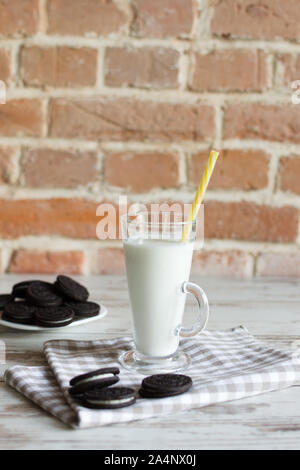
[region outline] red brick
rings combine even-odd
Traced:
[[[6,104],[0,106],[0,136],[41,136],[42,128],[42,116],[41,101],[34,99],[16,99],[5,102]]]
[[[15,168],[14,158],[15,150],[14,148],[6,147],[0,147],[0,185],[2,184],[6,184],[11,182],[13,173]]]
[[[8,86],[12,77],[11,74],[11,55],[9,51],[4,49],[0,49],[0,80],[2,81]]]
[[[0,5],[0,36],[12,36],[16,37],[29,36],[34,34],[38,31],[39,13],[39,0],[1,0]]]
[[[288,191],[300,195],[300,156],[292,156],[288,158],[282,158],[280,161],[279,175],[280,179],[280,188],[284,191]]]
[[[137,36],[144,37],[155,37],[159,38],[172,37],[177,37],[186,36],[190,34],[193,26],[194,16],[196,13],[195,1],[191,0],[163,0],[135,0],[134,4],[135,14],[135,20],[132,29]]]
[[[78,199],[52,199],[6,200],[2,199],[0,202],[0,237],[7,239],[16,238],[29,235],[60,235],[72,238],[92,239],[96,239],[96,226],[100,219],[96,215],[97,203],[90,201]]]
[[[21,56],[21,66],[22,76],[25,84],[29,86],[89,86],[95,85],[96,80],[97,62],[97,50],[88,48],[55,47],[43,48],[35,46],[30,46],[22,49]]]
[[[125,13],[117,5],[113,0],[51,0],[48,4],[48,20],[49,24],[48,31],[51,34],[87,36],[96,36],[106,35],[111,33],[118,32],[128,23],[129,19]]]
[[[258,91],[266,88],[267,84],[266,55],[260,51],[235,49],[214,50],[206,54],[199,53],[195,54],[195,61],[191,85],[191,90],[202,91]]]
[[[257,267],[256,271],[258,277],[300,277],[300,253],[264,253],[259,256],[257,262]]]
[[[269,157],[263,150],[227,150],[222,151],[209,183],[209,189],[230,189],[255,190],[265,188],[268,184],[268,173]],[[208,152],[203,151],[192,156],[189,172],[189,179],[192,184],[198,186],[206,164]]]
[[[97,181],[97,156],[96,152],[88,152],[70,151],[43,148],[39,149],[25,149],[21,164],[22,178],[25,185],[31,187],[57,187],[74,188],[82,185],[84,186]]]
[[[300,13],[298,0],[241,0],[209,0],[213,10],[211,25],[211,32],[219,36],[259,39],[273,39],[277,38],[292,39],[300,39]]]
[[[277,78],[280,82],[279,84],[287,86],[292,82],[299,79],[300,75],[300,54],[279,54],[276,61],[277,69]]]
[[[202,140],[211,138],[214,134],[214,110],[210,105],[177,103],[177,104],[164,102],[142,101],[131,98],[113,98],[109,99],[104,97],[96,100],[67,100],[61,99],[53,100],[50,106],[50,134],[54,137],[119,140],[151,140],[162,141],[185,140]]]
[[[225,112],[225,128],[224,133],[226,138],[259,139],[282,142],[286,141],[300,143],[300,119],[299,108],[295,105],[265,105],[258,103],[243,103],[229,106]]]
[[[153,47],[135,48],[111,47],[106,49],[106,84],[110,86],[119,86],[163,88],[177,88],[179,84],[178,81],[178,68],[179,52],[171,48]]]
[[[192,267],[192,274],[206,277],[237,278],[248,278],[252,276],[253,266],[253,257],[247,253],[233,250],[231,251],[220,252],[212,251],[194,251]]]
[[[105,247],[107,248],[102,248],[98,250],[98,261],[96,269],[96,274],[125,274],[125,268],[124,251],[122,248],[112,247]]]
[[[226,203],[213,201],[205,203],[205,238],[224,239],[272,242],[290,243],[295,242],[298,234],[298,210],[294,207],[287,206],[279,207],[273,207],[246,202],[230,202]]]
[[[15,251],[14,252],[10,261],[8,271],[12,273],[16,273],[20,274],[23,273],[48,274],[61,273],[68,274],[81,274],[83,269],[84,255],[82,251],[37,251],[20,249]]]
[[[129,152],[111,153],[107,156],[104,175],[105,179],[110,185],[124,188],[128,191],[143,193],[155,188],[167,188],[179,186],[179,158],[177,154],[165,153],[137,153]]]

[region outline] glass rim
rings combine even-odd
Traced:
[[[193,219],[192,221],[185,220],[181,221],[172,221],[168,220],[162,221],[145,221],[145,224],[151,226],[161,226],[167,224],[175,226],[186,226],[190,225],[192,226],[196,224],[197,223],[197,219]],[[175,212],[167,211],[146,211],[142,210],[144,211],[139,211],[135,214],[124,214],[120,216],[121,221],[122,220],[128,220],[136,217],[141,216],[144,214],[155,215],[155,214],[160,215],[167,214],[165,215],[170,216],[170,214],[176,214]]]

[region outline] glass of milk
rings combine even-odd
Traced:
[[[190,360],[187,354],[180,350],[179,345],[180,337],[191,337],[201,332],[205,327],[209,314],[209,307],[207,298],[203,290],[197,285],[189,281],[196,229],[196,222],[185,222],[181,214],[166,212],[140,212],[134,216],[122,215],[122,230],[131,312],[133,336],[135,345],[134,350],[123,353],[120,357],[120,362],[124,367],[144,374],[164,372],[172,372],[184,369],[189,366]],[[190,327],[183,327],[182,323],[187,293],[195,297],[199,310],[195,323]],[[183,242],[183,233],[187,234]]]

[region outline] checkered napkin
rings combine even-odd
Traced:
[[[5,379],[8,384],[63,422],[73,427],[86,428],[152,417],[191,408],[198,408],[217,403],[234,400],[288,387],[300,383],[300,352],[275,349],[256,340],[242,326],[226,331],[204,331],[197,338],[183,340],[180,347],[192,358],[191,366],[185,373],[193,378],[193,386],[186,394],[160,399],[148,399],[138,398],[134,405],[126,408],[110,410],[92,410],[80,406],[70,398],[67,391],[70,379],[74,376],[108,366],[119,366],[118,359],[121,352],[132,349],[133,343],[131,338],[125,337],[111,340],[85,341],[53,340],[45,343],[44,351],[49,367],[35,367],[13,366],[6,370]],[[134,387],[138,391],[143,376],[121,369],[119,385]]]

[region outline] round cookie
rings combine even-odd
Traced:
[[[82,285],[75,281],[71,278],[67,276],[63,275],[58,275],[55,283],[55,287],[59,293],[70,299],[74,301],[80,302],[84,302],[89,298],[89,293],[87,289]]]
[[[24,298],[25,300],[26,296],[27,290],[31,283],[34,282],[40,282],[36,280],[27,280],[18,283],[13,286],[12,292],[12,296],[15,297],[20,298]]]
[[[0,297],[0,310],[3,310],[4,306],[9,302],[13,300],[13,296],[10,294],[1,294]]]
[[[133,389],[126,387],[113,387],[109,388],[95,388],[91,390],[84,393],[83,399],[83,403],[85,407],[96,409],[114,409],[126,407],[131,405],[135,403],[136,399],[135,391]]]
[[[39,326],[45,327],[56,328],[66,326],[73,322],[74,318],[74,313],[70,307],[66,306],[60,306],[56,307],[41,307],[36,309],[35,318],[35,323]]]
[[[41,281],[35,281],[30,284],[27,290],[26,295],[28,301],[34,305],[42,307],[55,307],[61,305],[63,301],[62,297],[57,294],[53,285],[49,283]]]
[[[12,301],[7,303],[4,307],[2,318],[4,320],[16,323],[29,324],[33,324],[35,319],[35,311],[36,311],[35,307],[31,305],[25,301],[21,301],[17,302]]]
[[[103,368],[84,374],[75,377],[70,381],[70,385],[69,392],[71,396],[79,395],[95,387],[99,388],[111,386],[119,381],[118,375],[120,371],[117,367],[106,367],[108,368]]]
[[[178,395],[184,393],[188,391],[192,385],[192,379],[186,375],[178,374],[154,374],[156,375],[149,376],[143,379],[141,388],[139,391],[140,395],[147,398],[161,398]]]
[[[75,314],[75,316],[86,318],[89,318],[98,315],[100,310],[100,306],[96,303],[92,302],[77,302],[67,301],[66,304],[67,305],[71,307]]]

